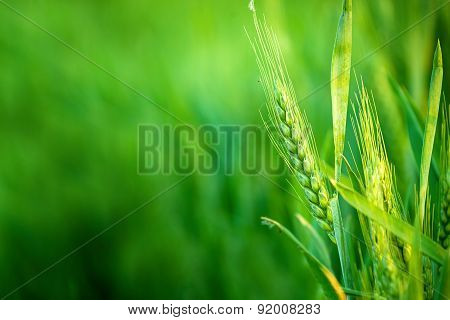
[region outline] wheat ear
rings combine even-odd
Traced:
[[[361,84],[359,94],[356,98],[359,109],[358,113],[353,104],[354,116],[352,122],[357,138],[358,147],[361,156],[364,186],[364,194],[372,204],[398,218],[407,220],[401,207],[397,190],[393,169],[388,160],[382,133],[376,111],[373,97],[369,95],[362,82]],[[403,247],[397,239],[381,226],[372,222],[368,222],[371,243],[367,244],[371,248],[374,265],[374,276],[375,288],[380,296],[388,298],[400,298],[405,288],[403,276],[401,270],[405,268],[403,253]]]
[[[273,31],[269,29],[266,23],[261,23],[254,12],[254,20],[257,36],[252,45],[256,54],[257,60],[261,75],[261,81],[265,92],[269,114],[274,131],[271,133],[277,149],[295,176],[301,186],[309,205],[311,213],[322,229],[326,231],[330,239],[334,242],[333,221],[330,205],[330,194],[326,178],[320,169],[320,161],[310,125],[304,113],[300,111],[292,84],[289,78],[282,56],[277,39]]]

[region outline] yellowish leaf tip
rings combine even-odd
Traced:
[[[443,65],[442,52],[440,43],[439,39],[438,39],[436,48],[434,56],[433,65],[433,67],[441,67],[442,69]]]

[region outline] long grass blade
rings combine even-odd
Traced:
[[[296,245],[298,249],[304,253],[313,273],[317,279],[320,283],[325,295],[331,299],[336,299],[345,300],[346,296],[341,286],[336,278],[330,270],[326,267],[313,255],[308,251],[305,245],[288,230],[288,229],[278,222],[269,218],[262,217],[262,222],[270,227],[274,227],[289,238]]]
[[[349,91],[351,63],[352,45],[352,0],[344,0],[342,13],[339,21],[332,58],[331,75],[331,91],[332,103],[333,125],[334,142],[335,146],[335,178],[338,182],[341,173],[342,157],[344,149],[347,113]]]
[[[428,188],[428,182],[430,166],[432,155],[437,123],[439,113],[440,99],[442,87],[443,73],[443,64],[441,48],[438,40],[433,62],[433,69],[431,77],[428,105],[428,113],[426,123],[422,153],[421,159],[420,174],[419,201],[419,215],[422,227],[424,222],[426,200]]]
[[[352,45],[352,0],[344,0],[343,5],[342,13],[340,17],[332,56],[331,71],[331,91],[332,103],[333,125],[333,131],[335,151],[335,179],[339,181],[341,173],[342,161],[345,142],[345,136],[347,115],[349,92]],[[349,257],[346,253],[348,247],[344,231],[343,219],[340,211],[338,198],[336,194],[330,202],[333,219],[336,242],[338,248],[343,274],[344,283],[348,287],[352,286],[350,282],[351,275]]]

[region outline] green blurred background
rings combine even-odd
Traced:
[[[188,124],[263,124],[258,112],[264,105],[264,94],[258,82],[258,70],[244,27],[253,35],[252,17],[246,1],[207,0],[127,1],[1,0],[0,8],[0,296],[17,299],[292,299],[319,298],[321,294],[301,255],[286,239],[260,225],[259,216],[267,215],[293,227],[293,214],[299,210],[299,203],[269,180],[257,175],[194,175],[172,190],[54,266],[55,262],[179,179],[177,175],[137,175],[138,124],[177,124],[176,120],[158,109],[141,96],[56,40],[37,26],[42,27]],[[449,91],[450,5],[447,5],[357,65],[354,72],[374,91],[391,160],[395,163],[401,192],[415,180],[414,163],[402,115],[388,82],[388,76],[392,76],[409,90],[421,112],[425,110],[428,84],[435,42],[440,37],[444,56],[444,91]],[[331,118],[329,86],[323,85],[329,78],[332,49],[342,0],[256,0],[257,11],[271,24],[278,35],[294,85],[312,124],[322,156],[331,160]],[[358,61],[447,1],[443,0],[354,0],[354,62]],[[273,181],[289,189],[285,176],[271,176]]]

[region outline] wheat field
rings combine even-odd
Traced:
[[[353,299],[440,298],[446,296],[445,267],[449,244],[449,163],[448,115],[450,60],[450,5],[447,0],[361,0],[345,3],[341,0],[254,0],[251,12],[248,0],[117,0],[113,1],[1,0],[0,11],[0,299]],[[206,140],[192,142],[197,148],[175,153],[171,148],[189,139],[191,130],[184,138],[160,144],[160,164],[168,171],[149,174],[139,171],[142,143],[149,139],[141,134],[140,127],[168,128],[170,134],[183,125],[193,126],[196,140],[204,128]],[[222,166],[214,172],[177,172],[178,159],[189,159],[200,148],[215,152],[211,162]],[[240,166],[246,151],[253,162],[273,163],[276,169],[246,173]],[[263,142],[255,148],[237,135],[230,142],[225,134],[249,129]],[[442,55],[442,87],[439,94],[440,58],[432,66],[439,38]]]

